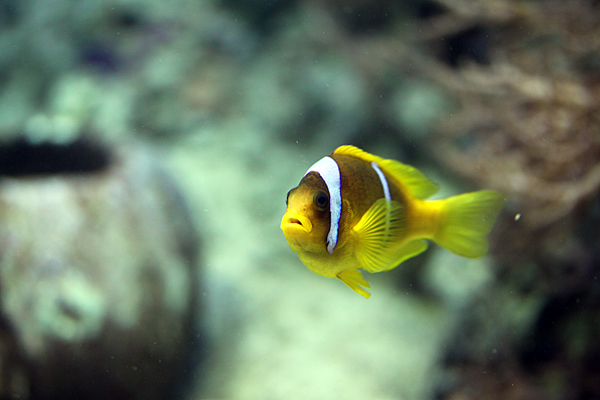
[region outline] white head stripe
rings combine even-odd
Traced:
[[[377,174],[380,180],[383,190],[385,199],[388,201],[391,201],[391,197],[387,180],[376,162],[372,162],[371,165]]]
[[[328,189],[330,198],[330,229],[327,236],[327,250],[331,255],[337,243],[339,224],[342,209],[341,188],[341,182],[339,166],[332,158],[327,156],[318,161],[309,168],[305,175],[311,172],[317,172],[324,181]]]

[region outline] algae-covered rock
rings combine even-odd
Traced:
[[[182,375],[193,338],[197,291],[197,236],[175,186],[145,151],[132,145],[112,147],[81,138],[69,144],[30,144],[22,140],[0,148],[0,304],[2,316],[0,326],[0,365],[3,372],[0,384],[0,397],[53,398],[155,399],[164,397]]]

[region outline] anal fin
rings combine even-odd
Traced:
[[[428,248],[428,244],[426,240],[414,240],[407,243],[400,247],[395,248],[390,254],[389,257],[390,260],[387,266],[382,266],[382,268],[377,270],[366,270],[372,273],[386,271],[390,270],[396,267],[405,261],[418,255],[424,252]]]

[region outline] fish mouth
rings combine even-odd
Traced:
[[[313,227],[312,223],[309,218],[303,215],[295,213],[286,213],[283,217],[281,224],[281,228],[284,232],[301,231],[308,233],[312,231]]]

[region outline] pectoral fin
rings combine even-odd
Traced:
[[[371,287],[365,279],[362,276],[361,272],[357,270],[346,270],[339,273],[337,277],[353,290],[366,298],[369,298],[371,294],[362,287],[369,288]]]
[[[397,264],[392,265],[397,258],[396,255],[398,248],[394,246],[404,234],[406,225],[404,209],[398,202],[381,199],[373,204],[353,229],[353,233],[356,237],[357,244],[356,251],[356,256],[362,268],[370,272],[377,272],[392,268]]]

